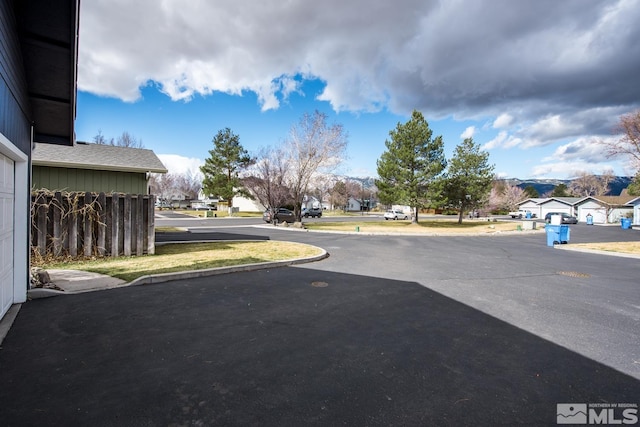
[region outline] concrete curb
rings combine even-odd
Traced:
[[[499,230],[482,233],[476,232],[443,233],[431,232],[379,232],[353,231],[323,230],[319,230],[301,229],[293,227],[276,227],[277,229],[285,231],[302,232],[314,233],[335,234],[351,235],[376,236],[433,237],[449,237],[462,236],[466,237],[470,236],[474,237],[510,235],[535,234],[543,233],[545,228],[539,228],[532,230],[515,230],[503,231]],[[268,228],[273,229],[273,225],[253,225],[250,227],[259,228]]]
[[[169,273],[155,274],[143,276],[128,283],[123,283],[72,291],[66,291],[42,288],[35,288],[27,291],[29,299],[35,299],[51,297],[62,295],[71,295],[89,292],[126,287],[161,283],[173,280],[177,280],[212,276],[238,272],[251,271],[295,265],[318,261],[327,258],[329,255],[325,249],[313,246],[321,251],[321,253],[312,257],[298,258],[283,261],[267,262],[248,264],[225,267]],[[193,243],[198,243],[193,241],[188,241],[184,242],[161,242],[157,244]],[[205,243],[209,243],[212,241],[201,241]]]
[[[231,273],[251,271],[295,265],[313,262],[327,258],[330,254],[325,250],[321,248],[322,254],[311,257],[294,259],[290,260],[274,262],[266,262],[240,265],[229,267],[221,267],[208,269],[171,273],[167,273],[143,276],[129,283],[119,286],[120,287],[135,286],[162,283],[166,281],[206,277]]]
[[[600,255],[604,255],[636,259],[640,259],[640,255],[620,252],[616,252],[583,248],[577,247],[573,247],[570,245],[554,245],[554,249],[559,249],[563,250],[579,252],[595,254]]]

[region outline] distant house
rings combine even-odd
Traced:
[[[168,171],[153,151],[146,149],[84,143],[79,142],[70,146],[64,146],[36,143],[32,156],[33,173],[32,182],[32,189],[45,189],[52,190],[102,192],[108,193],[115,192],[137,194],[149,194],[148,181],[150,173],[164,173]]]
[[[576,215],[576,203],[582,199],[577,197],[553,197],[549,198],[530,198],[518,203],[518,209],[524,209],[529,210],[539,218],[544,218],[546,214],[551,212],[566,213],[573,216]]]
[[[619,196],[605,196],[571,197],[531,198],[518,203],[518,208],[529,210],[539,218],[544,218],[546,214],[552,212],[565,213],[577,217],[579,221],[586,222],[587,215],[591,215],[594,224],[602,224],[619,222],[621,218],[633,215],[633,224],[640,224],[640,197],[628,196],[623,195]]]
[[[263,212],[266,208],[261,203],[256,200],[253,200],[247,197],[241,196],[233,196],[232,203],[233,207],[239,211],[246,212]]]
[[[632,206],[633,210],[633,224],[636,225],[640,225],[640,197],[636,197],[628,202],[627,201],[627,205]]]
[[[540,203],[546,200],[548,200],[544,198],[530,198],[523,201],[518,204],[519,205],[518,210],[526,210],[530,211],[535,218],[539,218],[543,217],[541,208]]]
[[[595,224],[614,223],[619,222],[621,218],[625,218],[628,215],[634,215],[634,224],[637,224],[640,216],[636,215],[635,203],[639,198],[632,196],[590,196],[582,199],[577,203],[577,216],[580,221],[586,221],[586,217],[590,214]]]

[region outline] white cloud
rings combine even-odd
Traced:
[[[575,176],[581,172],[589,172],[597,175],[614,169],[614,165],[605,163],[596,165],[581,161],[565,161],[563,162],[555,162],[538,165],[532,168],[531,173],[531,177],[540,179],[547,178],[556,178],[569,179]]]
[[[189,100],[196,95],[256,93],[262,111],[278,109],[292,93],[299,93],[303,79],[318,79],[326,85],[316,99],[328,102],[335,111],[408,113],[417,108],[430,119],[455,116],[457,120],[482,118],[500,133],[482,148],[507,148],[525,149],[562,143],[566,150],[578,149],[575,141],[608,134],[620,114],[640,107],[640,87],[637,83],[637,71],[640,67],[640,0],[544,0],[521,2],[478,0],[473,2],[426,0],[406,0],[400,8],[395,2],[379,0],[328,0],[324,2],[265,0],[258,2],[247,0],[190,1],[168,0],[94,0],[81,2],[78,89],[131,102],[140,98],[140,88],[152,83],[173,100]],[[462,135],[476,133],[469,127]]]
[[[604,151],[606,150],[602,140],[595,138],[587,137],[585,138],[579,138],[569,143],[557,147],[552,155],[542,159],[543,162],[554,161],[571,161],[578,160],[585,163],[596,164],[601,163],[605,158]]]
[[[519,145],[523,142],[521,139],[515,136],[510,134],[506,131],[501,131],[495,138],[484,144],[481,148],[485,150],[488,150],[501,147],[504,148],[511,148]]]
[[[494,121],[492,127],[497,129],[501,129],[509,127],[514,121],[514,117],[507,113],[501,113]]]
[[[476,130],[475,126],[470,126],[465,129],[465,130],[460,136],[461,139],[473,138],[474,134],[475,134]]]
[[[187,99],[196,94],[208,95],[215,91],[237,94],[246,89],[258,93],[263,109],[276,108],[291,88],[277,82],[295,76],[318,77],[327,83],[320,99],[329,101],[336,110],[376,111],[385,107],[402,114],[415,108],[435,114],[454,112],[461,116],[503,110],[494,123],[497,127],[508,126],[510,114],[503,111],[514,107],[526,114],[537,114],[528,104],[535,102],[552,116],[563,110],[601,104],[604,97],[612,106],[638,102],[640,92],[635,72],[640,66],[640,29],[636,24],[640,14],[639,0],[600,1],[596,0],[573,1],[499,2],[492,1],[460,2],[408,0],[399,8],[394,2],[361,0],[316,2],[265,0],[258,3],[247,0],[194,1],[118,0],[94,0],[81,3],[79,89],[132,101],[139,97],[139,87],[153,80],[173,99]]]
[[[168,173],[177,174],[183,174],[187,173],[191,175],[201,176],[200,166],[204,165],[204,161],[197,158],[191,158],[173,154],[157,154],[157,156],[168,170]]]

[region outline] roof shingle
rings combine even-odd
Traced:
[[[117,146],[83,143],[78,142],[73,146],[66,146],[36,143],[32,155],[32,164],[39,166],[61,167],[79,169],[108,170],[113,171],[167,173],[166,168],[152,150]]]

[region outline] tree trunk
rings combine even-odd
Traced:
[[[465,208],[464,201],[461,205],[459,213],[458,222],[458,224],[462,224],[462,220],[464,211],[464,206]]]
[[[420,208],[416,207],[414,209],[414,214],[412,216],[412,223],[417,224],[418,222],[418,213],[419,209]]]

